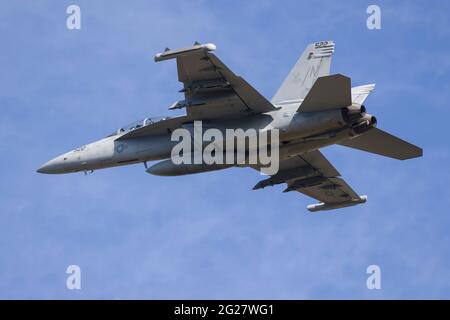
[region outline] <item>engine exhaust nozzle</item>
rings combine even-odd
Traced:
[[[366,113],[358,122],[354,127],[353,125],[353,131],[357,134],[361,134],[376,126],[377,122],[377,120],[375,116],[371,115]]]
[[[356,104],[354,104],[350,106],[342,109],[342,116],[344,120],[348,123],[352,123],[363,117],[366,113],[366,109],[364,105]]]

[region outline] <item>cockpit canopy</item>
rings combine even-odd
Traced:
[[[137,129],[138,129],[142,127],[157,123],[157,122],[164,121],[170,119],[170,117],[153,117],[151,118],[147,118],[133,122],[120,128],[108,136],[112,136],[120,134]]]

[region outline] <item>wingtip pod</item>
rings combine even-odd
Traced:
[[[155,62],[176,58],[178,56],[182,55],[199,51],[212,51],[216,50],[216,46],[212,43],[200,44],[197,41],[193,46],[189,47],[171,50],[170,49],[165,51],[161,53],[157,53],[154,58]]]
[[[367,195],[362,195],[358,199],[354,199],[347,201],[335,203],[324,203],[312,204],[307,206],[307,210],[311,212],[315,212],[319,211],[336,209],[353,206],[364,203],[366,202],[368,198]]]

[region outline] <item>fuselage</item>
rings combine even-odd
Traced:
[[[234,129],[239,128],[244,130],[251,128],[261,131],[279,129],[280,147],[280,157],[285,158],[295,154],[311,151],[359,135],[364,130],[354,130],[360,124],[369,127],[375,124],[375,119],[368,118],[365,114],[364,107],[359,106],[359,112],[356,117],[349,117],[349,108],[338,109],[316,112],[297,112],[298,103],[290,105],[285,105],[278,110],[264,114],[244,116],[238,119],[232,119],[219,121],[207,120],[202,121],[205,128],[215,128],[223,132],[227,129]],[[171,139],[171,132],[140,136],[139,137],[123,138],[130,130],[137,130],[146,125],[145,120],[143,124],[129,129],[120,129],[111,135],[63,154],[47,162],[39,168],[38,172],[55,174],[97,170],[105,168],[166,159],[170,159],[172,149],[178,142]],[[185,122],[179,127],[188,128],[192,126],[193,120]]]

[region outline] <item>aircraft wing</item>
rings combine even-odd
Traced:
[[[356,205],[365,202],[367,198],[366,196],[360,196],[341,178],[339,173],[320,151],[316,150],[280,161],[280,168],[278,173],[257,183],[253,189],[258,189],[282,183],[286,183],[287,187],[283,192],[297,191],[320,201],[321,203],[310,205],[306,208],[311,212],[334,209]]]
[[[240,117],[244,115],[262,113],[277,110],[271,103],[241,77],[234,74],[217,56],[210,52],[216,48],[211,44],[201,45],[196,43],[193,47],[175,50],[168,50],[155,56],[155,61],[160,61],[174,58],[177,62],[178,76],[178,80],[183,83],[184,100],[178,101],[171,106],[170,109],[178,109],[185,108],[189,119],[194,120],[199,120]]]

